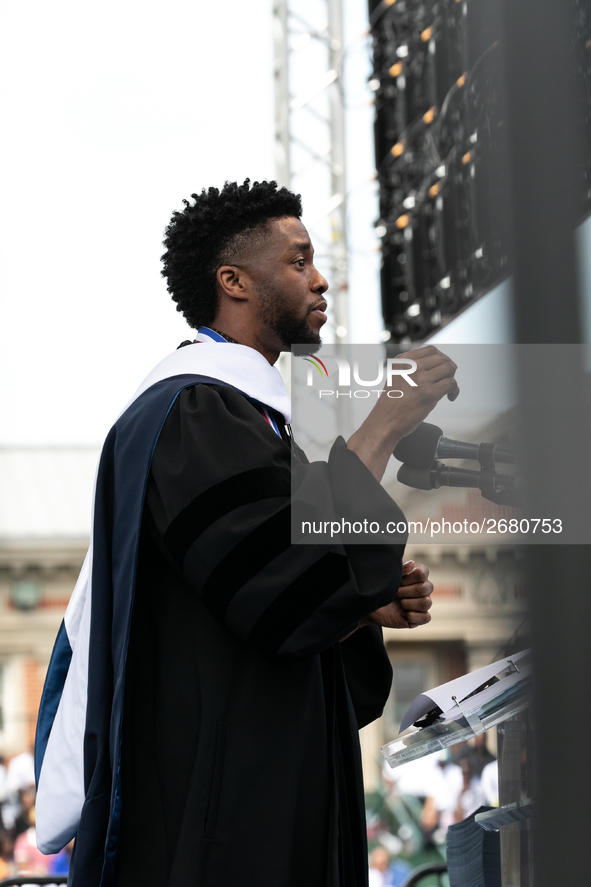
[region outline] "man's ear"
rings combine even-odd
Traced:
[[[247,277],[244,271],[236,266],[228,265],[223,265],[217,271],[216,276],[217,284],[221,294],[229,297],[233,299],[248,300],[250,295]]]

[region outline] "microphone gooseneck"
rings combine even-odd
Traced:
[[[443,486],[478,489],[488,498],[488,494],[496,495],[501,494],[517,495],[522,489],[521,479],[513,476],[452,467],[436,460],[430,468],[416,468],[403,463],[397,474],[397,478],[402,484],[416,489],[425,490],[438,489]],[[516,498],[511,504],[517,504]]]
[[[423,422],[410,434],[401,440],[394,450],[394,455],[396,459],[413,468],[420,469],[429,469],[435,460],[450,459],[461,459],[474,460],[488,466],[491,461],[512,464],[518,463],[518,454],[513,451],[505,449],[493,444],[475,444],[446,438],[438,426]]]

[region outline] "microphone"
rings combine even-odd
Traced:
[[[472,488],[478,488],[480,472],[466,469],[451,468],[440,463],[435,463],[429,468],[418,468],[405,463],[400,468],[396,478],[402,483],[408,486],[423,490],[438,489],[442,486],[450,486]]]
[[[482,443],[476,444],[459,441],[444,437],[441,429],[433,424],[423,422],[418,428],[399,442],[394,451],[394,456],[400,461],[416,469],[425,469],[430,468],[433,462],[439,459],[467,459],[481,461],[486,458],[487,463],[492,455],[492,462],[516,464],[518,460],[518,454],[495,445]]]
[[[422,490],[438,489],[443,486],[480,489],[491,482],[491,478],[479,471],[446,466],[441,462],[434,462],[430,468],[418,468],[405,464],[401,465],[396,478],[405,485]],[[493,474],[492,479],[493,489],[488,491],[496,493],[509,492],[518,492],[521,488],[521,479],[507,475]]]

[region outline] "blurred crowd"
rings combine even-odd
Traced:
[[[24,751],[7,759],[0,755],[0,880],[13,875],[29,874],[34,875],[67,875],[72,847],[70,845],[58,854],[45,856],[37,848],[35,832],[35,780],[33,755],[31,751]]]
[[[452,824],[462,821],[480,808],[498,806],[498,768],[496,759],[487,746],[487,733],[482,733],[471,744],[465,743],[450,749],[408,763],[393,769],[385,762],[382,771],[382,790],[368,797],[368,838],[370,849],[370,874],[369,887],[400,887],[412,869],[425,862],[445,859],[445,834]]]

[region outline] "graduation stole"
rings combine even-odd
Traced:
[[[228,344],[228,341],[225,337],[214,330],[205,326],[201,326],[197,329],[198,334],[205,335],[211,338],[213,341]],[[274,418],[263,405],[256,407],[278,436],[283,439],[277,423]]]

